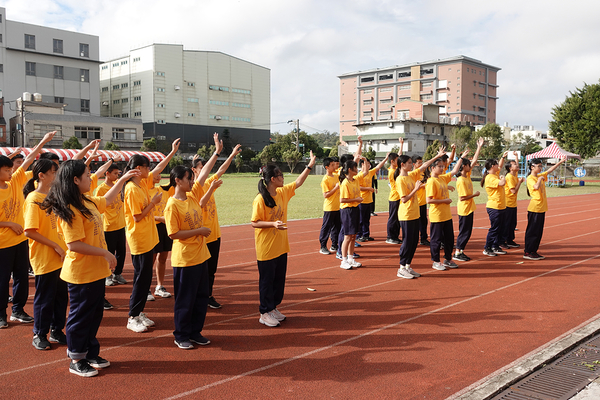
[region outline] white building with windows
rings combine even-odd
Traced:
[[[0,7],[0,89],[4,98],[4,115],[14,115],[15,101],[26,92],[42,94],[42,102],[64,104],[64,114],[89,115],[100,115],[98,75],[99,71],[99,38],[96,36],[7,20],[5,8]]]
[[[239,143],[259,151],[269,143],[270,127],[270,69],[220,52],[183,50],[183,45],[153,44],[130,51],[129,55],[109,61],[100,65],[100,99],[102,116],[118,118],[138,118],[143,120],[144,138],[155,137],[160,142],[170,142],[178,137],[182,138],[181,150],[185,153],[195,153],[200,146],[212,143],[213,132],[222,133],[227,129],[232,143]]]

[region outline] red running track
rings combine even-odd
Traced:
[[[12,323],[0,332],[0,398],[175,399],[216,398],[220,399],[317,398],[445,399],[598,315],[599,311],[600,259],[600,194],[550,198],[544,236],[540,250],[548,259],[536,262],[522,259],[522,249],[510,250],[508,255],[491,258],[481,254],[489,222],[484,207],[479,205],[475,215],[475,231],[466,251],[473,259],[455,270],[439,271],[432,270],[428,248],[420,246],[412,266],[424,276],[409,281],[396,277],[399,246],[385,244],[386,213],[372,218],[372,235],[377,239],[359,249],[364,268],[348,271],[340,269],[338,259],[318,254],[319,219],[288,222],[291,246],[285,299],[279,309],[289,317],[280,328],[268,328],[258,323],[258,296],[253,231],[249,226],[225,227],[215,295],[225,307],[209,311],[203,334],[213,342],[208,346],[184,352],[173,345],[172,298],[148,303],[145,311],[158,325],[147,333],[137,334],[125,329],[131,284],[107,288],[107,298],[118,307],[106,312],[98,336],[102,347],[101,354],[113,364],[94,378],[81,378],[69,373],[64,345],[42,353],[31,346],[32,326]],[[519,202],[517,242],[522,244],[526,221],[526,202]],[[131,280],[132,266],[128,263],[124,277]],[[32,313],[31,300],[25,311]],[[167,289],[173,289],[168,275]]]

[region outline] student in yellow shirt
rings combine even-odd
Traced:
[[[99,355],[100,345],[96,337],[103,315],[103,301],[105,289],[105,279],[116,266],[116,258],[107,249],[103,234],[101,213],[116,199],[126,180],[139,175],[139,171],[131,171],[126,174],[102,197],[86,196],[91,184],[90,171],[82,160],[71,160],[63,163],[59,169],[54,183],[45,199],[40,205],[41,209],[58,217],[59,229],[68,248],[59,278],[67,282],[70,301],[69,313],[66,325],[67,347],[67,355],[71,360],[69,372],[85,378],[99,374],[95,368],[106,368],[111,364]]]
[[[506,205],[504,229],[501,239],[500,248],[517,248],[521,246],[515,242],[515,229],[517,225],[517,200],[518,192],[522,183],[525,181],[525,178],[519,178],[518,175],[519,169],[518,156],[518,152],[512,152],[516,159],[508,161],[505,167],[507,173],[505,178],[506,180],[505,189]]]
[[[400,198],[395,185],[394,173],[398,167],[397,163],[398,153],[390,153],[389,158],[391,166],[388,169],[388,178],[390,186],[390,192],[388,200],[389,202],[389,212],[387,226],[387,236],[386,243],[391,244],[401,244],[401,240],[399,239],[400,229],[398,218],[398,211],[400,203]]]
[[[430,244],[428,237],[427,231],[428,221],[427,214],[426,191],[426,187],[424,183],[420,187],[417,192],[418,201],[419,207],[419,217],[420,245],[429,246]],[[414,169],[419,169],[423,164],[423,160],[421,156],[417,155],[413,155],[412,160]],[[425,183],[429,175],[428,171],[427,169],[421,172],[419,180]]]
[[[397,272],[397,276],[406,279],[411,279],[422,276],[411,268],[411,263],[418,245],[420,217],[417,194],[421,186],[423,186],[421,175],[434,161],[444,155],[444,149],[442,148],[435,157],[421,164],[419,168],[414,169],[412,159],[406,155],[399,156],[398,160],[399,168],[395,171],[396,186],[400,196],[400,205],[398,215],[402,232],[403,241],[399,252],[400,258],[400,266]]]
[[[479,191],[473,192],[473,186],[471,178],[472,167],[476,165],[482,147],[484,143],[484,139],[480,138],[477,143],[477,148],[472,160],[463,159],[461,167],[456,175],[457,179],[458,202],[457,211],[459,218],[459,233],[456,242],[456,250],[453,259],[457,261],[470,261],[470,257],[465,254],[464,250],[471,236],[473,227],[474,213],[476,209],[474,198],[480,195]]]
[[[39,204],[43,202],[50,189],[58,167],[55,163],[47,159],[40,159],[33,164],[33,177],[28,181],[23,190],[25,198],[24,211],[24,234],[29,238],[30,260],[35,276],[34,317],[34,324],[32,345],[39,350],[46,350],[52,348],[47,336],[50,332],[50,341],[66,345],[66,337],[63,332],[65,325],[68,300],[67,283],[60,278],[60,274],[67,247],[57,228],[56,216],[52,213],[48,215],[40,209]]]
[[[32,323],[34,319],[23,310],[27,301],[29,293],[28,273],[30,265],[27,238],[23,232],[24,223],[23,206],[24,201],[23,194],[23,187],[27,181],[25,171],[34,161],[45,144],[51,141],[56,132],[51,132],[46,134],[39,144],[34,147],[31,153],[24,158],[19,168],[13,173],[13,161],[5,156],[0,156],[0,235],[1,239],[0,244],[0,329],[8,327],[6,310],[8,305],[9,289],[9,283],[12,272],[13,282],[13,302],[10,320],[25,323]]]
[[[202,345],[207,345],[211,342],[201,334],[207,312],[209,279],[207,260],[211,257],[206,242],[211,232],[210,228],[206,227],[203,220],[202,206],[206,203],[216,188],[222,184],[222,180],[212,180],[208,192],[204,192],[203,185],[217,157],[216,153],[207,164],[206,168],[193,179],[194,173],[189,167],[181,166],[174,167],[170,174],[170,184],[162,188],[167,191],[174,186],[175,193],[167,202],[164,212],[165,224],[169,236],[173,241],[171,262],[173,269],[173,278],[175,293],[174,318],[175,325],[174,342],[180,349],[190,349],[194,347],[192,342]],[[223,147],[217,147],[217,153]]]
[[[371,163],[365,158],[361,156],[365,173],[361,174],[357,176],[359,183],[361,196],[364,200],[359,205],[359,229],[357,233],[357,241],[360,242],[372,241],[375,239],[370,236],[370,220],[372,208],[374,190],[372,182],[377,173],[385,164],[389,158],[389,152],[381,163],[371,169]]]
[[[211,255],[207,262],[209,279],[209,291],[208,306],[213,309],[218,309],[223,306],[217,301],[213,295],[213,289],[219,258],[221,239],[221,235],[216,204],[214,194],[212,192],[203,208],[202,206],[204,225],[211,229],[211,233],[207,239],[207,246]],[[229,156],[219,168],[216,173],[206,180],[203,187],[205,192],[209,192],[210,185],[214,182],[219,180],[227,170],[236,156],[241,152],[241,145],[237,144]],[[203,168],[204,161],[198,158],[193,160],[193,171],[197,176]],[[207,165],[209,174],[212,169],[212,165]],[[221,149],[216,157],[220,156]]]
[[[337,252],[338,248],[338,238],[341,227],[339,193],[340,184],[339,179],[339,175],[334,175],[337,168],[337,164],[333,158],[327,157],[323,159],[323,163],[326,173],[323,177],[321,183],[321,189],[323,193],[324,200],[323,205],[323,214],[322,225],[319,236],[320,248],[320,253],[328,255],[332,252]],[[330,249],[327,248],[328,237],[332,237],[332,244]]]
[[[154,249],[159,241],[158,233],[154,219],[153,209],[161,202],[162,193],[158,193],[151,198],[148,190],[153,187],[153,177],[160,174],[168,164],[170,160],[178,150],[181,139],[176,139],[172,144],[172,151],[150,172],[150,160],[145,156],[137,154],[131,157],[126,167],[125,172],[136,169],[141,172],[126,183],[123,196],[126,226],[126,236],[130,251],[134,268],[134,275],[132,292],[129,303],[129,316],[126,328],[138,333],[147,331],[147,327],[154,326],[154,321],[150,320],[143,311],[148,299],[154,299],[149,291],[152,281],[154,254]]]
[[[487,159],[485,165],[485,171],[482,177],[481,186],[485,188],[488,198],[486,205],[486,209],[490,220],[490,225],[483,254],[489,256],[503,255],[508,253],[499,247],[500,239],[504,229],[504,214],[506,207],[505,191],[504,187],[506,183],[505,177],[500,175],[507,153],[505,152],[502,156],[499,163],[496,159]]]
[[[531,198],[528,208],[528,222],[525,234],[524,258],[530,260],[541,260],[545,258],[537,252],[542,238],[545,219],[545,214],[548,210],[546,193],[545,188],[545,182],[549,173],[551,173],[567,160],[565,156],[558,163],[551,167],[546,172],[542,172],[543,168],[540,158],[531,160],[529,165],[530,171],[526,181],[528,194]]]
[[[456,175],[462,164],[462,158],[466,157],[468,152],[466,150],[455,165],[454,169],[448,173],[444,173],[447,167],[443,157],[438,158],[432,163],[431,170],[431,177],[427,180],[426,187],[426,192],[427,202],[430,206],[429,213],[430,225],[430,248],[431,258],[433,262],[432,268],[438,270],[444,270],[458,267],[452,260],[452,254],[454,239],[454,235],[451,210],[450,205],[452,201],[449,197],[448,184],[451,180],[453,175]],[[440,248],[443,240],[444,246],[444,261],[440,263]],[[441,151],[446,149],[442,147]]]
[[[340,212],[344,235],[344,239],[341,245],[342,260],[339,268],[348,270],[353,268],[358,268],[363,265],[354,259],[354,246],[359,226],[360,218],[358,206],[363,200],[360,194],[360,185],[357,177],[358,173],[358,167],[356,161],[350,160],[345,162],[344,166],[340,172],[339,179],[341,183],[340,188]],[[363,168],[366,170],[366,163]]]
[[[278,326],[286,317],[276,308],[283,300],[287,265],[287,254],[290,250],[287,232],[287,215],[288,203],[295,194],[296,189],[302,185],[315,164],[316,159],[311,150],[310,160],[305,169],[294,182],[284,185],[284,177],[280,169],[275,164],[269,164],[263,168],[262,176],[258,184],[259,194],[254,198],[251,224],[255,231],[255,242],[259,275],[259,286],[260,302],[259,311],[261,315],[259,322],[270,327]]]

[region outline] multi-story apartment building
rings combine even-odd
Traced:
[[[25,92],[41,94],[43,103],[63,103],[65,114],[100,115],[98,74],[99,70],[99,38],[96,36],[35,25],[7,20],[5,8],[0,7],[0,86],[4,100],[4,114],[10,115],[10,107],[15,110],[15,102]]]
[[[109,61],[100,65],[100,88],[101,116],[139,118],[143,121],[144,138],[155,137],[159,141],[170,142],[179,136],[182,140],[181,150],[185,153],[195,153],[200,146],[212,143],[212,134],[228,130],[233,144],[240,143],[255,150],[260,150],[269,143],[270,127],[270,70],[266,68],[220,52],[184,50],[182,45],[154,44],[129,51],[129,55]]]
[[[477,124],[494,123],[496,119],[497,83],[497,73],[500,68],[485,64],[478,60],[464,56],[448,58],[348,73],[339,76],[340,82],[340,137],[356,134],[356,126],[372,122],[402,120],[408,119],[411,110],[402,108],[409,103],[404,100],[410,100],[439,105],[438,118],[430,122],[456,125],[466,122]]]

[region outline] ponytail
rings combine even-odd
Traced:
[[[463,167],[466,165],[466,166],[470,166],[471,165],[471,161],[470,160],[466,158],[462,158],[462,163],[456,175],[455,175],[457,178],[462,176]]]
[[[58,167],[54,162],[48,159],[44,159],[40,158],[33,166],[32,172],[34,176],[30,179],[29,179],[23,188],[23,194],[26,199],[27,195],[36,189],[35,182],[39,182],[39,173],[46,173],[52,169],[56,170]]]
[[[150,161],[146,156],[138,154],[134,154],[130,159],[125,168],[123,172],[125,174],[129,171],[135,169],[139,166],[145,166],[150,167]],[[134,178],[132,177],[124,184],[121,193],[121,200],[124,201],[125,186]]]
[[[258,190],[259,194],[263,197],[264,202],[267,207],[272,208],[276,206],[276,202],[271,195],[268,190],[268,185],[271,181],[272,178],[277,176],[282,173],[276,164],[269,164],[262,168],[261,172],[262,176],[258,183]]]
[[[410,160],[412,158],[407,155],[399,155],[398,158],[397,165],[398,163],[398,169],[397,167],[394,173],[394,180],[397,179],[400,173],[401,165],[404,164]]]
[[[488,172],[492,167],[498,163],[497,160],[493,159],[487,159],[485,163],[485,171],[483,174],[481,182],[481,187],[485,187],[485,180],[488,174]]]
[[[347,174],[350,169],[357,168],[357,164],[354,160],[349,160],[344,163],[343,167],[340,171],[339,179],[340,183],[345,179]]]

